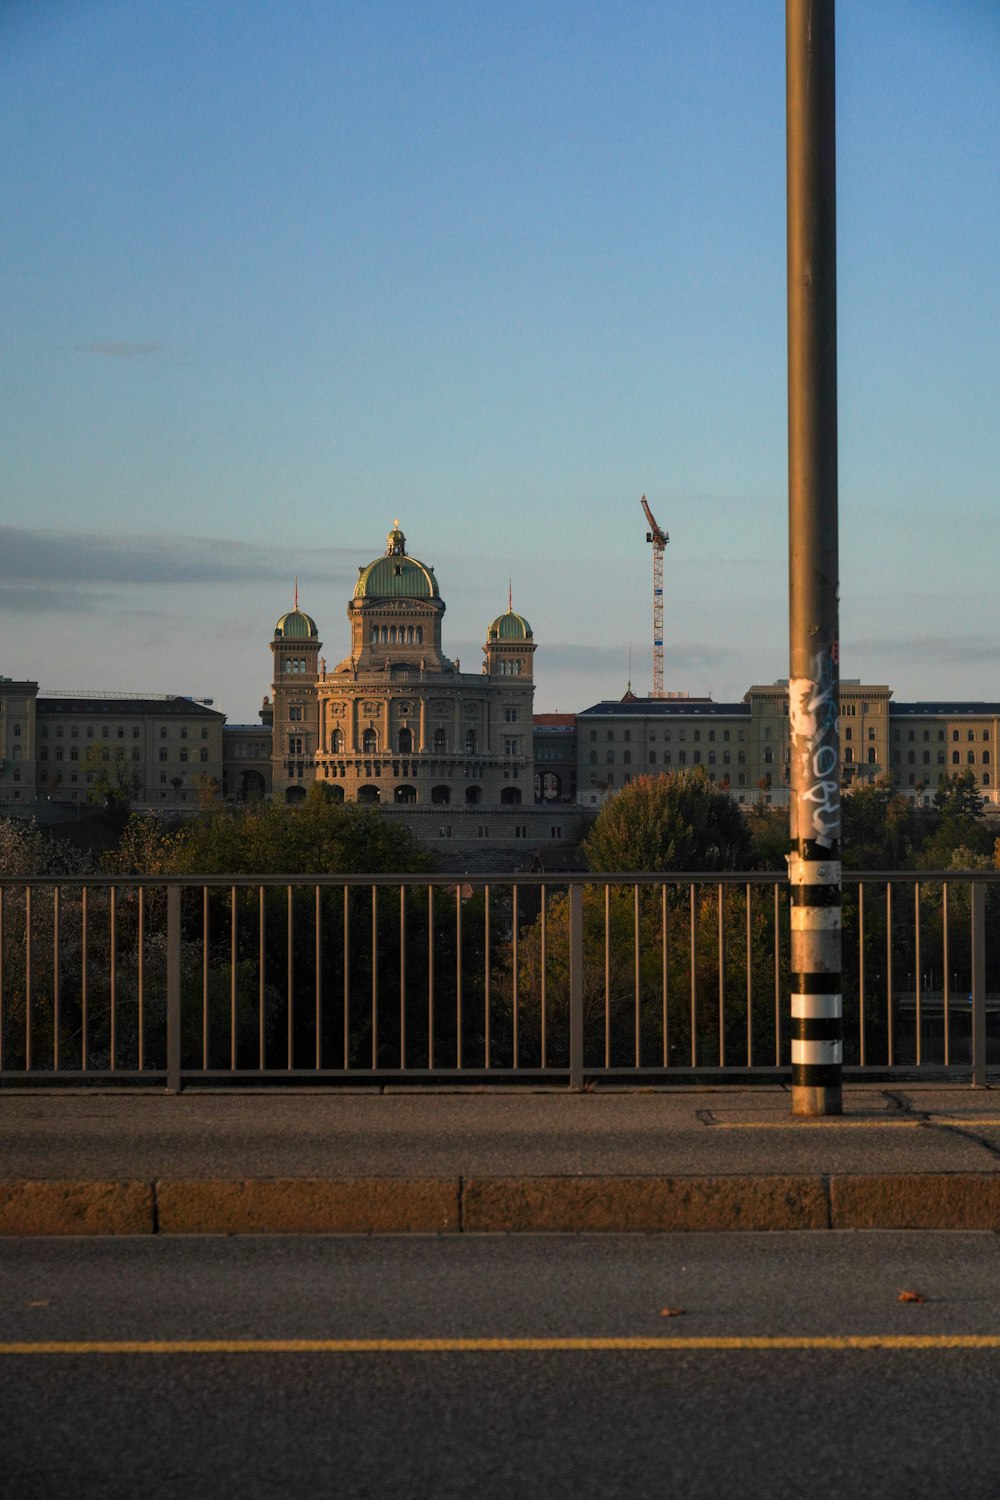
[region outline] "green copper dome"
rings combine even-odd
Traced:
[[[315,621],[306,613],[296,608],[292,611],[282,616],[276,624],[274,635],[276,639],[297,640],[304,640],[317,637],[318,631]]]
[[[526,641],[532,638],[531,627],[523,617],[509,608],[507,612],[496,618],[488,628],[488,640]]]
[[[404,537],[397,520],[387,538],[387,553],[359,570],[359,577],[354,590],[354,599],[404,598],[415,599],[439,598],[439,588],[432,568],[406,554]]]

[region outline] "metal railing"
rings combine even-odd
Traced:
[[[102,877],[0,880],[0,1082],[163,1082],[172,1091],[202,1081],[418,1083],[551,1080],[579,1088],[591,1081],[737,1080],[782,1076],[790,1063],[788,885],[779,873],[651,876]],[[989,1061],[1000,1063],[1000,941],[1000,872],[846,874],[844,889],[844,1060],[848,1076],[960,1077],[984,1085]]]

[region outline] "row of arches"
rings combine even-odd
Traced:
[[[423,626],[384,625],[372,624],[370,638],[372,644],[398,644],[419,645],[423,643],[424,637],[424,631]]]
[[[411,784],[403,783],[394,787],[392,800],[395,805],[415,804],[418,800],[416,787]],[[357,802],[365,804],[376,804],[382,802],[381,789],[376,785],[368,783],[358,789]],[[448,805],[452,802],[451,788],[443,783],[431,788],[430,802],[435,805]],[[509,787],[502,790],[500,800],[502,805],[514,806],[521,804],[521,792],[519,788]],[[296,804],[302,802],[307,794],[305,788],[300,785],[287,787],[285,794],[286,804]],[[482,801],[482,788],[477,785],[465,788],[464,801],[465,805],[480,805]],[[342,803],[345,799],[344,787],[330,784],[326,789],[327,796],[334,802]],[[259,796],[263,795],[262,777],[261,785],[252,787],[253,793]],[[241,789],[245,798],[251,791],[250,786],[244,785]],[[245,773],[255,777],[258,773]]]
[[[361,735],[361,754],[370,755],[380,754],[379,733],[375,728],[366,728]],[[397,735],[396,752],[407,755],[414,753],[414,734],[409,728],[402,728]],[[432,751],[436,754],[449,754],[447,730],[437,727],[432,734]],[[330,736],[330,752],[336,755],[344,755],[346,742],[344,731],[335,727]],[[464,733],[464,754],[469,755],[478,754],[477,733],[471,729]]]

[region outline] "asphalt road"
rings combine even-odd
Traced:
[[[17,1500],[45,1497],[229,1497],[534,1496],[822,1497],[993,1500],[1000,1494],[1000,1445],[996,1430],[1000,1377],[1000,1238],[991,1234],[826,1234],[549,1237],[69,1240],[0,1240],[0,1439],[4,1493]],[[153,1343],[144,1352],[93,1351],[93,1341]],[[556,1347],[499,1349],[488,1340],[553,1340]],[[600,1339],[653,1341],[653,1347],[592,1347]],[[848,1336],[903,1343],[849,1348]],[[470,1340],[473,1347],[428,1348],[432,1340]],[[899,1303],[900,1290],[918,1291],[926,1301]]]

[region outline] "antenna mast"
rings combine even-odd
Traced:
[[[641,502],[649,527],[645,538],[653,546],[653,698],[664,698],[663,672],[663,551],[669,540],[668,534],[658,526],[644,494]]]

